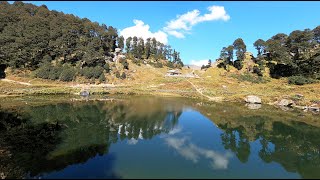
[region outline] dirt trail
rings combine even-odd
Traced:
[[[211,101],[221,101],[224,99],[221,97],[213,97],[203,94],[204,93],[191,82],[188,80],[187,80],[193,87],[193,89],[194,87],[196,91],[203,96],[207,98]]]
[[[16,83],[24,85],[31,86],[32,84],[24,82],[17,81],[8,79],[1,79],[1,81],[3,81],[12,83]]]

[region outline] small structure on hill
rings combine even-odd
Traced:
[[[167,75],[179,75],[182,73],[178,70],[169,70],[168,72],[167,70]]]

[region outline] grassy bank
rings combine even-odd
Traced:
[[[239,80],[240,73],[233,70],[226,72],[225,70],[217,68],[210,68],[205,71],[198,70],[194,71],[201,78],[164,77],[169,68],[156,68],[145,65],[138,66],[130,62],[131,72],[130,79],[121,80],[117,79],[107,84],[83,84],[75,82],[63,82],[31,78],[31,77],[25,74],[8,74],[6,79],[13,80],[10,82],[4,81],[0,81],[0,97],[11,96],[38,95],[63,94],[78,94],[83,89],[88,89],[91,94],[114,94],[137,95],[173,96],[185,97],[217,101],[244,102],[244,98],[248,95],[255,95],[261,98],[263,104],[272,104],[282,99],[291,99],[298,105],[305,106],[320,103],[319,91],[320,87],[319,83],[300,86],[287,83],[287,78],[273,79],[267,76],[263,77],[263,81],[259,82],[249,82],[253,80]],[[192,69],[183,68],[181,73],[191,73]],[[23,84],[30,83],[30,85]]]

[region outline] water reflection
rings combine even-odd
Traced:
[[[207,149],[199,147],[194,144],[190,142],[190,140],[185,137],[186,138],[176,138],[170,137],[165,139],[166,143],[171,147],[175,149],[178,153],[187,159],[192,161],[196,164],[198,162],[201,156],[203,156],[206,158],[210,159],[212,168],[215,169],[227,169],[229,161],[230,160],[228,159],[232,157],[232,155],[229,151],[224,154]]]
[[[218,177],[220,173],[222,177],[242,177],[238,170],[250,165],[258,157],[265,165],[275,163],[279,164],[286,170],[281,172],[285,177],[289,176],[288,172],[298,173],[302,178],[320,178],[320,158],[320,128],[301,122],[308,118],[311,123],[319,117],[312,115],[298,116],[292,112],[275,111],[266,107],[262,107],[253,111],[246,107],[229,104],[221,104],[199,105],[195,102],[172,98],[134,98],[111,102],[83,102],[63,103],[23,107],[18,112],[5,110],[0,111],[0,175],[7,178],[40,177],[51,178],[118,178],[135,177],[144,177],[143,175],[133,176],[135,172],[128,171],[139,164],[130,167],[130,162],[122,159],[128,158],[128,154],[120,153],[126,149],[130,149],[139,162],[140,171],[148,174],[147,169],[151,169],[153,177],[179,177],[179,167],[187,177]],[[159,176],[152,168],[158,169],[162,164],[176,170],[163,172]],[[149,153],[158,158],[156,164],[144,156]],[[202,112],[194,115],[198,121],[188,119],[188,112]],[[182,159],[197,165],[198,169],[186,163]],[[173,152],[178,154],[181,159],[173,159]],[[264,177],[262,173],[255,177]],[[117,148],[111,152],[112,146]],[[128,169],[125,173],[121,169]],[[248,174],[249,178],[255,174]],[[147,151],[152,146],[153,150]],[[210,169],[206,168],[209,163]],[[227,169],[229,173],[224,174]]]
[[[276,162],[280,164],[289,172],[296,172],[300,174],[302,178],[320,178],[319,168],[320,170],[320,128],[312,126],[299,122],[293,122],[289,125],[282,122],[272,122],[272,128],[270,131],[265,125],[269,123],[266,117],[260,116],[262,117],[257,117],[239,118],[238,126],[229,124],[227,123],[219,126],[226,131],[221,136],[225,149],[231,149],[237,156],[240,161],[244,163],[247,162],[250,155],[250,142],[257,141],[261,144],[261,148],[259,151],[259,157],[266,163]],[[252,138],[252,132],[247,132],[245,126],[250,128],[254,127],[256,131],[256,135]],[[256,121],[249,121],[251,120],[258,120]]]

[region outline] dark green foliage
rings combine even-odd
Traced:
[[[129,62],[128,64],[127,60],[123,60],[121,63],[123,66],[123,68],[129,70]]]
[[[118,35],[116,29],[111,26],[101,25],[95,22],[92,22],[86,18],[82,19],[73,15],[55,11],[50,11],[44,6],[36,6],[29,3],[18,2],[11,5],[11,4],[0,3],[0,42],[1,50],[0,62],[14,68],[27,68],[33,70],[37,69],[41,63],[45,63],[54,60],[62,59],[62,63],[76,64],[76,62],[85,61],[88,66],[98,66],[103,61],[105,56],[110,56],[109,52],[114,51]],[[122,41],[117,44],[121,46]]]
[[[105,82],[106,80],[105,75],[102,73],[99,78],[100,83],[101,82]]]
[[[0,79],[5,78],[6,77],[5,70],[6,69],[6,65],[2,64],[0,64]]]
[[[247,73],[243,73],[245,74],[235,75],[237,74],[232,74],[231,77],[238,79],[240,81],[247,81],[253,83],[265,83],[269,81],[265,79],[261,76],[258,76],[253,74]]]
[[[157,63],[149,63],[156,68],[162,68],[163,66],[164,65],[160,62],[155,62]]]
[[[162,68],[163,66],[163,64],[161,62],[157,62],[155,65],[156,68]]]
[[[273,78],[287,77],[291,76],[295,74],[294,72],[294,68],[292,66],[283,64],[279,64],[267,63],[267,65],[270,69],[270,76]]]
[[[207,64],[209,65],[203,65],[201,66],[201,70],[204,69],[206,69],[211,67],[211,65]]]
[[[226,69],[226,65],[225,62],[219,62],[217,65],[218,68],[222,68]],[[202,66],[201,68],[203,69]]]
[[[168,61],[167,66],[170,68],[174,68],[174,64],[170,61]]]
[[[258,55],[259,55],[264,51],[266,44],[266,42],[264,40],[260,39],[258,39],[258,40],[254,42],[254,46],[257,50],[258,51]]]
[[[111,69],[110,68],[109,62],[108,64],[107,62],[104,66],[104,70],[105,69],[107,73],[109,73]]]
[[[263,75],[259,67],[258,66],[254,66],[253,69],[253,73],[255,73],[259,76],[263,76]]]
[[[64,67],[59,78],[61,81],[71,81],[75,78],[76,74],[76,70],[72,67]]]
[[[241,70],[243,67],[243,62],[239,60],[235,60],[237,61],[234,61],[234,67],[238,69],[239,70]]]
[[[235,49],[236,51],[237,60],[243,61],[245,56],[244,54],[246,51],[246,46],[244,42],[241,38],[239,38],[235,40],[233,44],[234,51]]]
[[[320,26],[318,26],[312,30],[308,29],[302,30],[297,30],[293,31],[288,35],[281,33],[276,34],[266,41],[259,39],[254,42],[254,46],[258,52],[258,58],[251,58],[259,67],[254,67],[253,71],[261,77],[266,65],[270,70],[271,78],[277,78],[295,76],[290,83],[295,84],[305,84],[311,82],[310,78],[312,79],[316,79],[320,78]],[[236,50],[237,60],[233,62],[233,66],[239,70],[243,68],[243,61],[246,50],[246,46],[241,38],[239,38],[234,41],[233,46],[223,47],[220,54],[220,58],[221,62],[216,66],[225,68],[227,70],[232,58],[233,50]],[[301,76],[306,77],[302,80]]]
[[[126,77],[126,74],[124,72],[122,73],[120,78],[123,79],[127,78]]]
[[[85,67],[80,70],[80,75],[81,75],[87,78],[88,79],[95,78],[93,79],[98,79],[103,72],[104,69],[102,67],[98,66],[94,67]]]
[[[49,79],[50,72],[53,68],[54,67],[50,64],[52,63],[46,63],[44,64],[43,64],[34,72],[36,77],[45,79]]]
[[[116,77],[116,78],[120,78],[120,73],[118,71],[115,73]]]
[[[154,38],[147,38],[145,43],[143,38],[139,38],[135,37],[128,37],[126,40],[126,47],[127,57],[131,59],[132,59],[133,63],[140,65],[139,64],[139,60],[146,59],[147,62],[151,64],[149,59],[152,59],[157,61],[160,60],[167,60],[171,62],[170,66],[183,67],[184,65],[180,57],[180,53],[178,52],[174,49],[172,49],[170,45],[165,45]]]
[[[315,83],[316,81],[314,79],[308,78],[305,77],[300,75],[301,76],[292,76],[288,78],[288,83],[291,84],[301,85]]]

